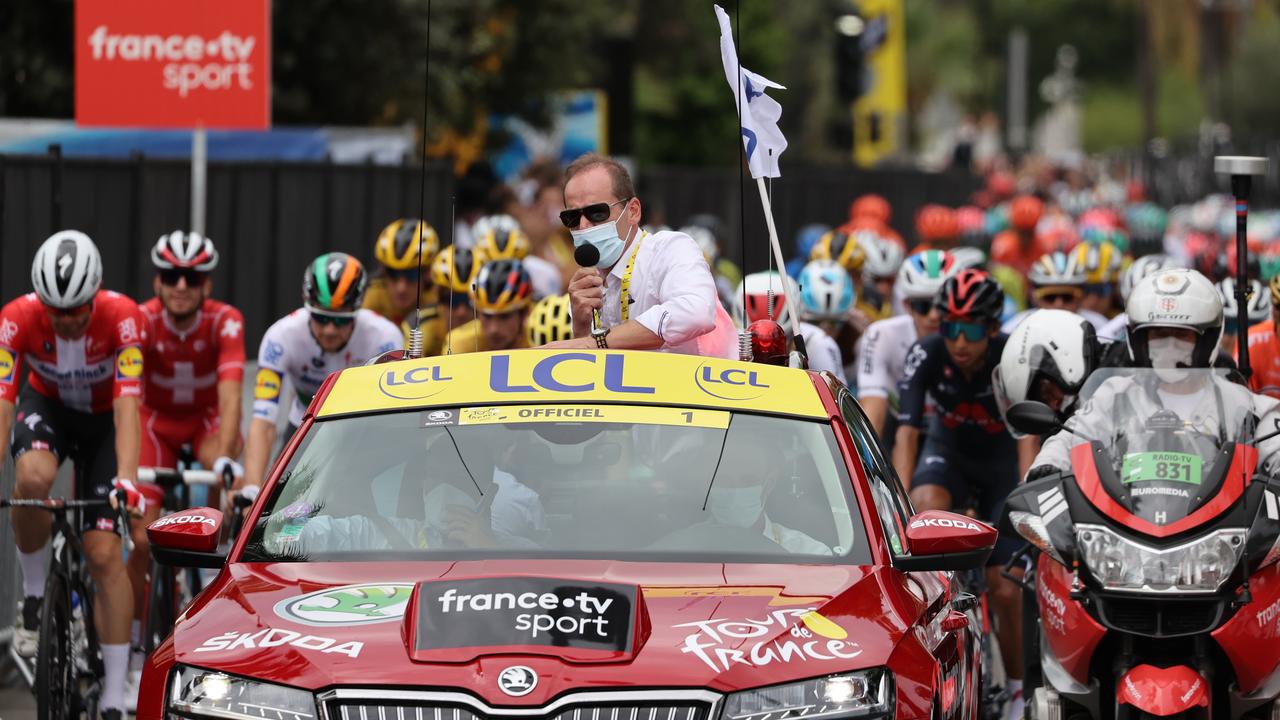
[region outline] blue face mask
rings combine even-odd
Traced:
[[[749,528],[758,520],[763,512],[763,487],[713,487],[708,503],[708,507],[716,521],[723,525],[744,528]]]
[[[621,220],[621,215],[616,221],[599,224],[584,230],[575,230],[571,232],[575,248],[588,244],[595,246],[601,255],[597,266],[603,268],[610,268],[619,260],[626,242],[619,236],[617,225]]]

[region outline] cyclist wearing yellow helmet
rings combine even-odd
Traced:
[[[438,294],[430,276],[424,277],[421,271],[430,268],[439,250],[439,240],[436,232],[428,223],[402,218],[394,221],[384,228],[375,242],[375,254],[378,270],[365,295],[363,307],[374,311],[401,326],[407,339],[411,314],[418,308],[426,355],[439,355],[447,325],[438,305]],[[419,296],[415,298],[414,291],[416,285],[419,289]]]
[[[487,262],[477,273],[471,289],[471,302],[478,318],[451,331],[445,341],[446,352],[451,354],[516,349],[529,347],[525,327],[529,315],[533,292],[530,278],[521,261],[512,258]]]
[[[1097,244],[1082,243],[1074,249],[1073,254],[1076,265],[1084,271],[1084,295],[1080,304],[1081,309],[1091,311],[1109,317],[1113,314],[1113,296],[1116,291],[1115,285],[1122,266],[1122,253],[1108,241]]]
[[[476,257],[472,250],[451,245],[444,248],[437,256],[431,268],[431,279],[439,291],[442,308],[447,308],[445,322],[448,329],[458,328],[474,319],[470,301],[470,287],[477,269]]]
[[[891,303],[885,303],[883,307],[876,307],[866,302],[863,284],[864,276],[863,270],[866,262],[866,251],[863,243],[858,238],[856,233],[847,233],[840,230],[832,230],[822,235],[812,249],[810,255],[810,260],[833,260],[839,263],[852,278],[855,289],[855,295],[858,299],[849,315],[850,322],[860,332],[864,331],[872,322],[890,317],[893,313]]]
[[[534,347],[572,338],[573,332],[569,294],[549,295],[534,305],[526,322],[527,340],[529,346]]]

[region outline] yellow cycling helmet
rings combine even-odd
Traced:
[[[436,257],[431,267],[431,276],[433,283],[445,291],[451,291],[466,298],[471,288],[471,281],[475,273],[474,255],[467,249],[459,249],[453,244],[443,249]]]
[[[1269,282],[1270,295],[1273,308],[1280,308],[1280,274],[1278,274],[1273,276]]]
[[[511,259],[522,260],[528,255],[531,249],[531,244],[527,235],[520,228],[500,227],[493,227],[478,237],[474,251],[489,261],[504,259]]]
[[[812,249],[809,260],[835,260],[848,272],[852,274],[860,273],[866,258],[865,251],[859,242],[851,235],[834,229],[822,235]]]
[[[382,230],[375,243],[375,259],[385,268],[398,271],[415,270],[420,266],[430,266],[439,251],[439,241],[437,233],[429,224],[412,219],[403,218],[394,221]],[[421,240],[419,241],[419,226],[421,226]]]
[[[573,335],[572,319],[570,313],[570,300],[568,294],[547,296],[535,304],[526,323],[527,338],[529,345],[534,347],[561,340],[571,339]]]
[[[471,297],[473,306],[477,312],[489,315],[503,315],[526,308],[531,304],[533,291],[531,280],[521,261],[516,259],[503,259],[486,262],[480,269],[472,286]]]
[[[1073,252],[1074,258],[1078,268],[1082,269],[1084,274],[1084,283],[1088,285],[1098,285],[1112,283],[1118,278],[1122,265],[1122,254],[1115,246],[1108,242],[1103,242],[1098,244],[1084,243],[1079,244]]]

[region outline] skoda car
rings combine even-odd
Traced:
[[[565,720],[804,720],[839,717],[974,718],[980,671],[971,596],[956,587],[953,570],[982,566],[997,537],[992,527],[946,512],[914,514],[855,399],[829,375],[788,368],[662,353],[521,351],[389,362],[346,370],[329,377],[283,452],[228,557],[213,552],[223,518],[215,509],[190,511],[149,529],[156,558],[171,565],[223,568],[217,578],[181,615],[171,636],[149,658],[143,678],[140,718],[388,719],[467,720],[508,717]]]

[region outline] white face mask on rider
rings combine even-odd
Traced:
[[[1178,382],[1186,378],[1188,373],[1183,370],[1193,367],[1193,362],[1195,343],[1181,338],[1171,336],[1152,339],[1148,340],[1148,354],[1153,368],[1160,379],[1171,383]]]

